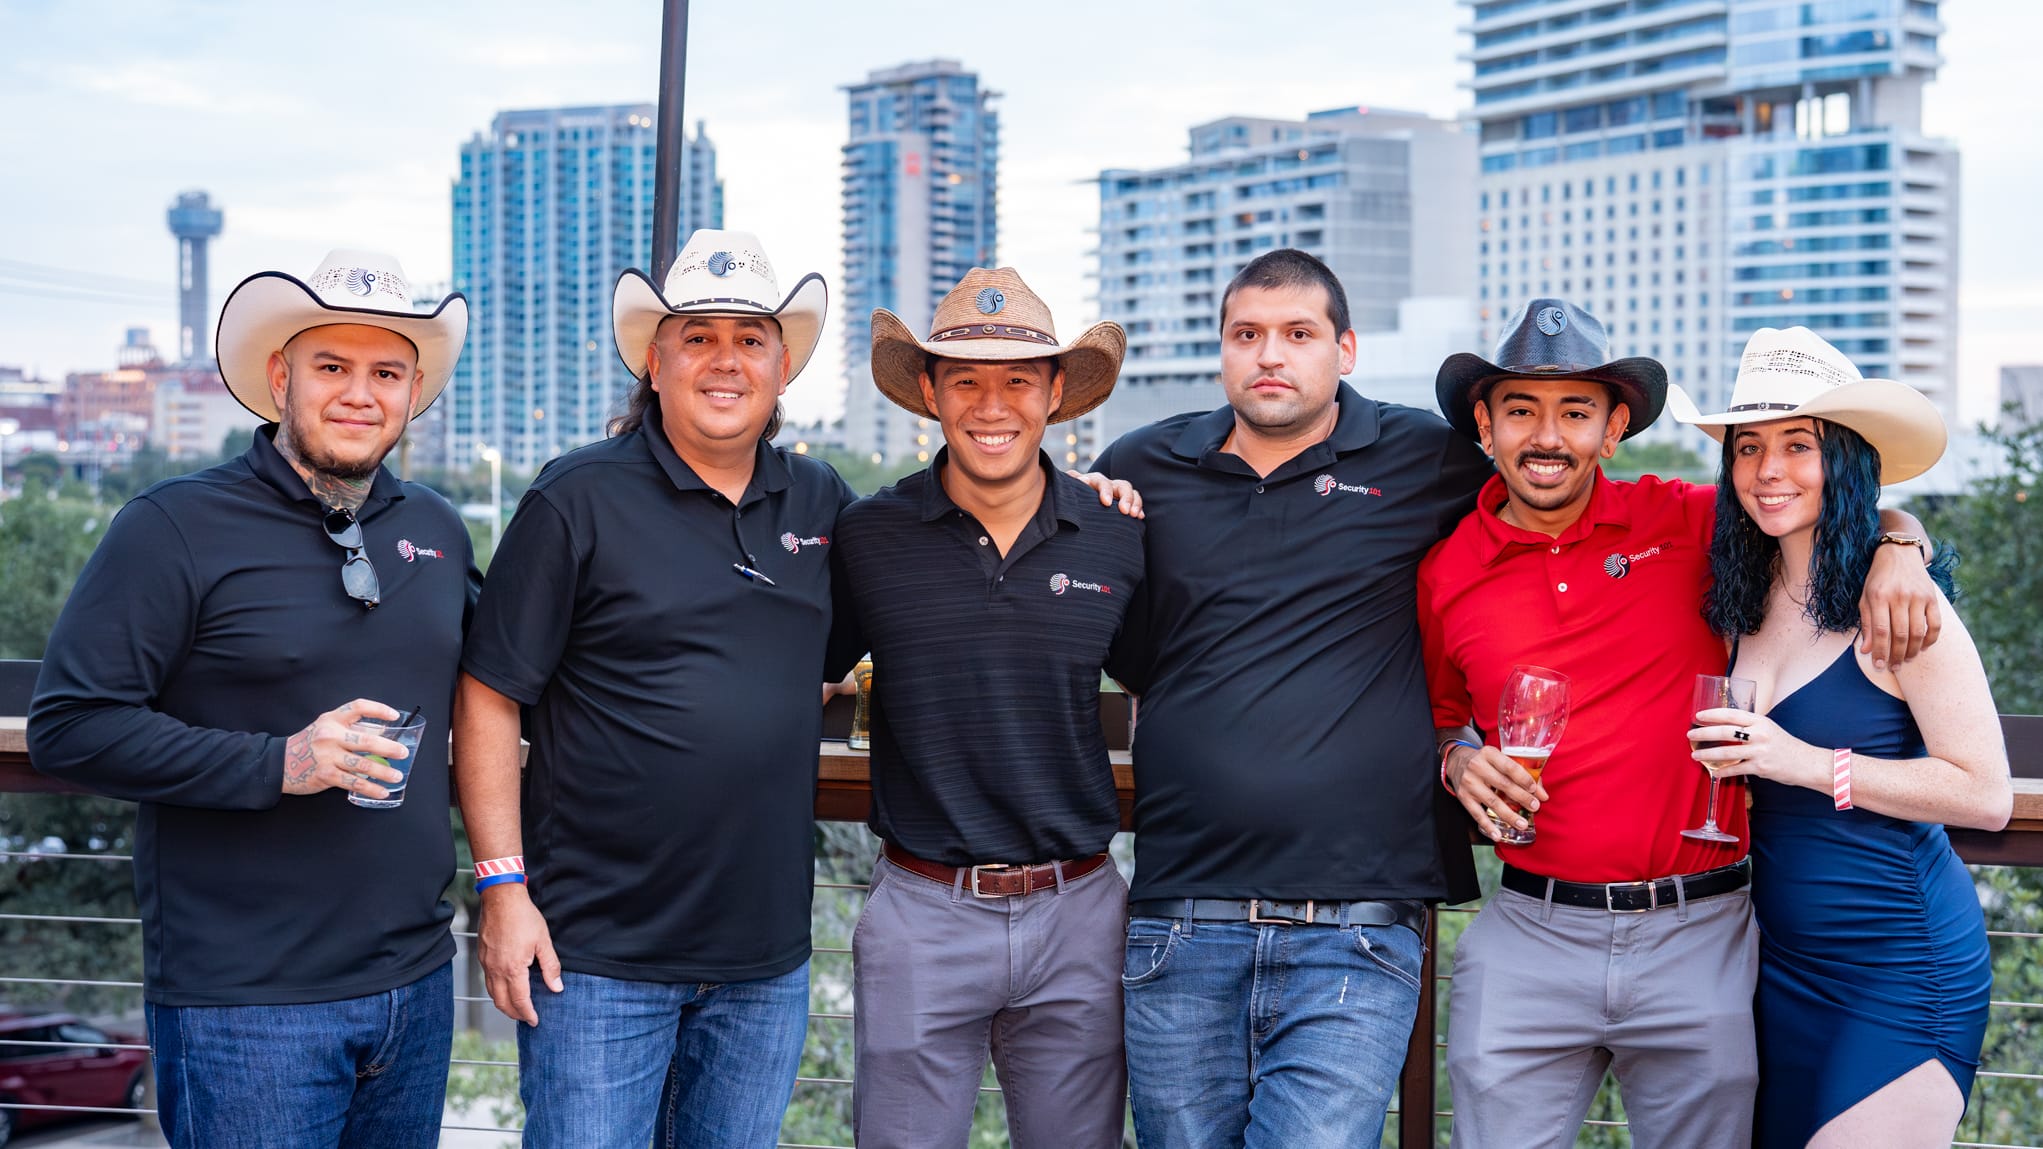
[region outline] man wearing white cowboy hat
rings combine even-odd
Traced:
[[[618,350],[639,378],[610,438],[554,459],[527,490],[496,554],[464,657],[456,757],[463,813],[479,867],[503,878],[484,891],[479,948],[491,999],[519,1025],[526,1144],[541,1149],[643,1149],[661,1123],[660,1144],[724,1149],[775,1144],[806,1036],[814,791],[820,730],[819,683],[851,668],[825,665],[833,608],[830,556],[838,513],[854,495],[828,464],[769,444],[779,397],[815,351],[827,306],[822,278],[806,274],[785,296],[757,236],[704,229],[691,236],[660,287],[630,270],[616,284],[612,322]],[[518,752],[522,710],[531,749],[521,783]]]
[[[1099,674],[1143,576],[1142,522],[1103,506],[1084,481],[1059,472],[1041,448],[1046,426],[1084,416],[1110,396],[1126,342],[1121,327],[1105,321],[1060,344],[1048,309],[1012,269],[972,269],[939,303],[926,341],[886,309],[873,312],[872,366],[877,387],[899,407],[941,424],[945,445],[927,469],[855,504],[839,519],[835,560],[878,671],[873,688],[873,830],[885,843],[854,938],[857,1073],[854,1123],[858,1143],[871,1149],[950,1149],[966,1142],[989,1051],[1005,1091],[1011,1139],[1019,1149],[1103,1149],[1121,1144],[1126,1094],[1119,977],[1127,890],[1105,849],[1119,826],[1119,805],[1098,711]]]
[[[337,250],[306,280],[271,271],[245,279],[223,304],[217,339],[220,369],[230,392],[268,422],[239,459],[152,486],[121,510],[74,588],[49,643],[29,721],[32,759],[40,770],[140,804],[135,854],[145,962],[144,990],[164,1131],[178,1149],[429,1146],[437,1144],[452,1034],[450,905],[440,897],[453,874],[445,732],[475,577],[467,534],[455,510],[427,488],[395,479],[380,462],[447,383],[466,331],[466,302],[455,294],[430,315],[415,314],[397,261],[378,253]],[[403,746],[356,723],[400,718],[400,707],[429,719],[412,763]]]
[[[1443,752],[1441,778],[1505,860],[1501,887],[1461,939],[1455,957],[1447,1063],[1454,1090],[1454,1145],[1571,1145],[1607,1068],[1616,1071],[1635,1137],[1654,1146],[1737,1146],[1748,1139],[1755,1072],[1750,1002],[1756,961],[1743,802],[1724,804],[1716,838],[1701,837],[1708,787],[1685,742],[1695,676],[1723,674],[1724,646],[1701,617],[1716,490],[1673,480],[1610,481],[1597,462],[1656,419],[1669,390],[1664,366],[1648,358],[1612,359],[1601,322],[1563,299],[1532,299],[1512,318],[1491,357],[1457,353],[1440,367],[1436,397],[1450,424],[1482,445],[1498,466],[1468,517],[1419,566],[1418,605],[1428,685]],[[1495,723],[1510,671],[1524,663],[1553,669],[1570,679],[1567,728],[1538,779],[1502,751]],[[1864,613],[1900,630],[1885,657],[1906,658],[1910,617],[1936,594],[1915,553],[1888,547],[1879,587],[1869,585]]]

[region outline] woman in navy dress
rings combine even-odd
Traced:
[[[1843,355],[1806,329],[1759,330],[1746,349],[1727,413],[1705,417],[1674,387],[1669,408],[1724,442],[1707,619],[1733,643],[1733,674],[1757,681],[1757,713],[1703,710],[1689,736],[1720,777],[1750,776],[1754,909],[1761,933],[1761,968],[1755,1005],[1761,1070],[1753,1143],[1761,1147],[1948,1146],[1965,1109],[1987,1022],[1991,964],[1977,894],[1946,836],[1945,824],[1998,830],[2010,817],[2012,796],[1999,722],[1976,647],[1946,600],[1940,637],[1919,657],[1892,668],[1857,651],[1858,597],[1874,551],[1884,542],[1922,544],[1879,534],[1878,487],[1920,474],[1941,455],[1945,436],[1939,413],[1919,393],[1896,382],[1864,379]],[[1953,558],[1946,550],[1932,564],[1932,574],[1948,595]]]

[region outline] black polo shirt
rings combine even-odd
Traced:
[[[345,555],[323,531],[321,503],[273,447],[273,424],[236,460],[154,485],[122,508],[78,579],[51,636],[31,707],[28,744],[37,770],[139,805],[134,853],[148,1000],[167,1006],[298,1004],[361,996],[407,985],[452,957],[451,906],[440,897],[453,878],[454,855],[448,811],[447,738],[464,622],[476,579],[465,525],[440,496],[379,469],[358,517],[382,593],[373,611],[346,595],[339,572]],[[429,723],[400,808],[377,810],[351,805],[342,790],[282,796],[284,744],[316,717],[359,696],[422,711]]]
[[[1099,716],[1100,670],[1143,574],[1142,522],[1100,504],[1087,485],[1060,472],[1042,455],[1047,484],[1036,512],[1003,557],[980,522],[954,504],[940,482],[947,447],[927,469],[854,504],[839,521],[836,556],[874,660],[873,832],[919,857],[948,864],[1034,863],[1091,856],[1104,850],[1119,824],[1118,801]]]
[[[821,728],[820,689],[832,616],[830,557],[838,514],[854,495],[827,463],[760,444],[752,479],[736,507],[704,482],[674,453],[653,408],[641,430],[577,449],[549,463],[525,494],[494,558],[462,666],[478,680],[524,705],[530,750],[523,788],[523,843],[532,891],[565,969],[632,980],[726,982],[775,976],[799,966],[809,955],[814,796]],[[733,564],[760,571],[771,583],[746,577]]]
[[[1232,408],[1174,417],[1126,434],[1099,457],[1097,469],[1137,486],[1145,498],[1148,576],[1136,615],[1108,670],[1140,696],[1135,748],[1136,898],[1253,897],[1300,899],[1439,898],[1450,894],[1442,862],[1456,870],[1455,897],[1475,895],[1466,839],[1443,854],[1447,823],[1436,826],[1434,740],[1416,620],[1416,571],[1423,556],[1465,515],[1492,468],[1482,453],[1435,414],[1369,400],[1342,383],[1334,431],[1263,478],[1222,447],[1235,422]]]

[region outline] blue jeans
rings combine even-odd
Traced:
[[[747,1149],[769,1149],[776,1144],[807,1034],[808,968],[806,964],[776,977],[722,984],[637,981],[563,971],[563,992],[553,993],[533,971],[531,989],[539,1026],[519,1025],[520,1092],[527,1111],[524,1145],[529,1149]]]
[[[174,1149],[430,1149],[438,1144],[451,1050],[453,1004],[450,962],[413,983],[391,991],[332,1002],[288,1005],[145,1007],[158,1084],[159,1121]]]
[[[1263,925],[1138,916],[1130,921],[1124,966],[1125,1032],[1135,1131],[1142,1149],[1375,1149],[1402,1065],[1418,1003],[1423,942],[1403,926]]]

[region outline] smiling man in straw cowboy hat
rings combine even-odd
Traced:
[[[1684,739],[1696,675],[1724,673],[1725,647],[1701,617],[1716,490],[1673,480],[1611,481],[1598,463],[1658,418],[1669,391],[1665,368],[1651,358],[1614,358],[1600,321],[1563,299],[1532,299],[1511,318],[1492,355],[1453,354],[1438,370],[1437,399],[1451,426],[1481,444],[1498,465],[1472,512],[1419,566],[1418,609],[1430,696],[1443,752],[1441,778],[1505,861],[1501,888],[1458,942],[1447,1063],[1455,1092],[1454,1145],[1570,1146],[1606,1069],[1615,1071],[1638,1144],[1661,1147],[1739,1145],[1748,1138],[1754,1079],[1751,1001],[1757,946],[1749,898],[1743,802],[1719,809],[1722,839],[1699,838],[1709,788]],[[1568,726],[1538,780],[1501,750],[1494,724],[1509,673],[1520,663],[1548,667],[1571,679]],[[1936,593],[1914,551],[1887,547],[1879,588],[1869,585],[1865,613],[1899,625],[1892,657],[1906,656],[1911,619]],[[1607,1010],[1613,991],[1632,1007]],[[1521,975],[1540,969],[1536,990]]]
[[[940,423],[945,444],[927,469],[853,505],[838,521],[836,560],[875,663],[872,827],[885,844],[854,939],[857,1059],[855,1121],[858,1144],[873,1149],[952,1149],[966,1141],[989,1051],[1006,1092],[1011,1138],[1020,1149],[1103,1149],[1120,1144],[1125,1098],[1119,971],[1127,890],[1105,849],[1120,823],[1114,780],[1098,717],[1098,675],[1143,576],[1142,522],[1103,506],[1084,482],[1058,471],[1040,447],[1047,424],[1076,419],[1108,399],[1126,346],[1122,328],[1106,321],[1061,344],[1048,309],[1012,269],[973,269],[938,305],[926,340],[885,309],[873,312],[872,364],[876,386],[898,406]]]
[[[454,509],[426,488],[397,480],[379,464],[446,383],[466,333],[466,302],[455,294],[430,315],[415,314],[397,261],[375,252],[333,251],[308,280],[268,271],[242,282],[223,304],[216,344],[225,385],[267,424],[239,459],[152,486],[121,510],[74,588],[51,638],[31,710],[30,745],[38,769],[139,804],[135,873],[143,923],[146,1004],[165,1133],[178,1149],[402,1148],[437,1144],[452,1029],[450,907],[440,896],[453,875],[445,734],[474,576],[467,534]],[[400,705],[430,717],[406,777],[403,746],[357,727],[357,719],[398,719]],[[349,799],[386,803],[393,788],[410,801],[366,810]]]
[[[466,826],[485,881],[479,948],[491,999],[519,1025],[526,1144],[539,1149],[644,1149],[660,1122],[660,1145],[745,1149],[775,1144],[806,1034],[814,792],[826,643],[833,613],[830,554],[837,516],[854,495],[827,463],[770,445],[779,397],[815,351],[827,306],[822,278],[806,274],[785,294],[756,235],[705,229],[692,235],[659,287],[635,270],[620,276],[612,308],[617,350],[639,377],[611,437],[553,460],[527,490],[496,554],[464,658],[456,760]],[[522,709],[531,746],[521,794],[518,748]]]

